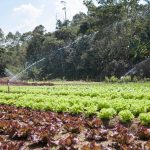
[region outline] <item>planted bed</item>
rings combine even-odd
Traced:
[[[150,83],[107,84],[103,83],[98,84],[92,83],[94,84],[66,85],[61,85],[46,87],[48,86],[25,86],[21,87],[11,86],[9,94],[6,86],[0,86],[0,147],[9,149],[13,146],[17,149],[44,149],[48,148],[59,149],[81,149],[85,150],[90,149],[123,149],[121,150],[130,149],[137,150],[146,149],[150,149]]]

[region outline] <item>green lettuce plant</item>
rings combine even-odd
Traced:
[[[119,115],[120,120],[123,122],[127,122],[131,121],[134,117],[134,116],[130,110],[123,110],[121,111],[120,111],[118,115]]]
[[[142,124],[146,125],[150,125],[150,112],[148,113],[141,113],[139,116],[139,118]]]
[[[109,119],[114,117],[117,113],[115,110],[116,109],[110,108],[102,108],[104,109],[100,109],[102,110],[97,114],[99,118],[104,119]]]

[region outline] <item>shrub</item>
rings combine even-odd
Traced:
[[[135,75],[133,78],[133,82],[137,82],[138,80],[138,79]]]
[[[126,122],[131,121],[134,117],[134,116],[130,110],[123,110],[121,111],[120,111],[118,115],[119,115],[119,117],[122,122]]]
[[[123,76],[122,78],[121,76],[121,81],[124,82],[131,82],[132,78],[131,80],[131,76]]]
[[[110,108],[105,108],[101,109],[102,110],[98,113],[98,117],[99,117],[103,119],[108,119],[112,118],[117,114],[115,110],[116,109]]]
[[[109,82],[109,79],[106,75],[105,80],[105,82]]]
[[[114,83],[115,82],[119,82],[119,79],[117,77],[113,76],[110,77],[110,78],[106,76],[105,78],[105,82],[110,82]]]
[[[118,82],[118,78],[114,76],[113,76],[108,80],[111,82]]]
[[[144,78],[143,81],[148,82],[146,81],[150,81],[150,78]]]

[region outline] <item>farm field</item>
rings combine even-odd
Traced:
[[[14,149],[56,149],[64,149],[103,150],[111,149],[118,150],[150,150],[150,83],[129,83],[127,84],[123,83],[119,84],[91,83],[86,85],[87,84],[74,85],[76,84],[49,86],[51,87],[43,86],[11,86],[9,94],[6,86],[0,86],[0,146],[2,149],[10,149],[14,146]]]

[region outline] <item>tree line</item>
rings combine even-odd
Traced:
[[[136,64],[149,57],[150,53],[150,1],[146,0],[144,4],[139,4],[139,0],[97,0],[96,6],[92,0],[84,0],[83,3],[88,9],[87,14],[81,12],[75,15],[71,21],[67,20],[62,21],[57,19],[56,27],[56,31],[50,33],[45,30],[44,26],[40,25],[36,27],[33,31],[22,34],[18,32],[14,34],[10,32],[5,36],[1,28],[0,31],[0,75],[4,77],[4,70],[6,68],[15,73],[19,72],[40,59],[45,58],[45,60],[32,68],[22,76],[26,79],[41,80],[47,80],[57,78],[72,80],[95,80],[97,81],[102,80],[107,76],[113,76],[120,77]]]

